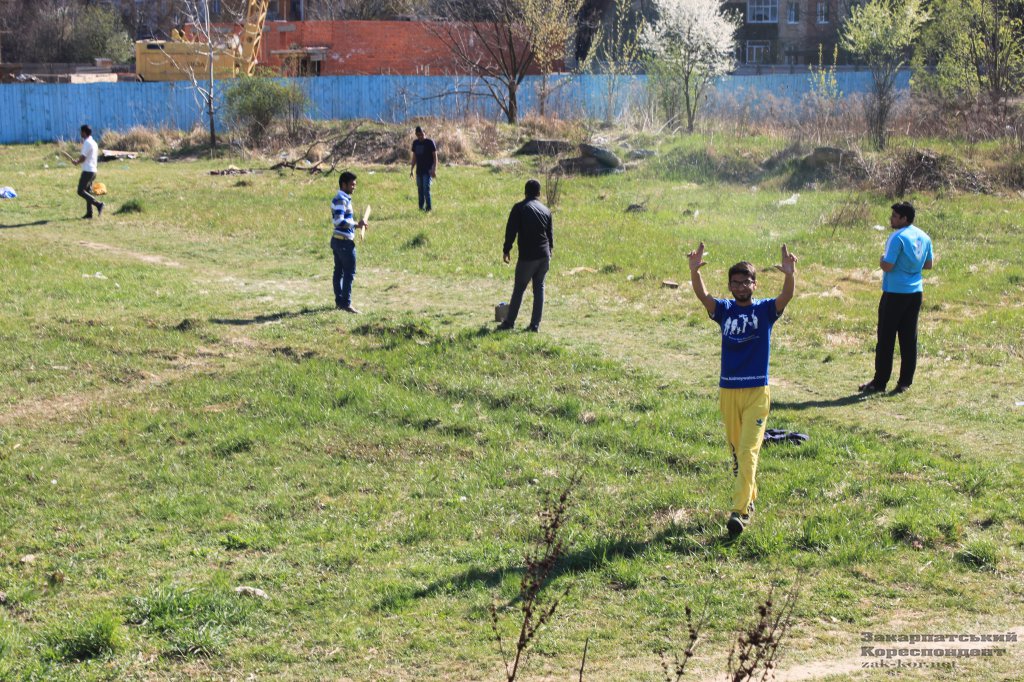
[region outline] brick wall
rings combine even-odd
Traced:
[[[266,22],[258,61],[277,70],[282,66],[282,57],[272,52],[300,47],[327,47],[327,53],[321,64],[321,75],[367,75],[382,74],[405,75],[449,75],[462,73],[453,58],[449,49],[435,34],[427,22],[393,21],[306,21],[302,22]]]

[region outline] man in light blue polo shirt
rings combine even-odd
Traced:
[[[894,393],[902,393],[911,387],[916,369],[917,351],[917,328],[923,293],[923,270],[932,268],[933,260],[932,242],[928,235],[913,224],[916,212],[909,202],[893,204],[890,225],[892,230],[880,260],[880,266],[883,271],[882,294],[879,305],[874,378],[859,387],[860,391],[869,393],[884,391],[892,372],[895,341],[899,339],[901,359],[900,373]]]

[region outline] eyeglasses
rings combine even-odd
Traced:
[[[729,281],[729,288],[739,288],[744,287],[748,288],[755,284],[755,281],[750,279],[740,281],[732,280]]]

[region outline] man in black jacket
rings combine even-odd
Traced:
[[[545,277],[548,271],[553,247],[552,218],[550,210],[539,200],[541,186],[538,180],[530,179],[525,186],[525,199],[512,207],[507,223],[503,251],[503,261],[509,264],[512,245],[518,237],[519,256],[516,266],[513,292],[510,300],[507,318],[497,329],[509,330],[513,329],[527,284],[532,281],[534,298],[531,322],[526,331],[538,332],[543,312]]]

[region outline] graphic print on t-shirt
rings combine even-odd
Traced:
[[[721,368],[720,386],[724,388],[744,388],[768,385],[768,372],[771,328],[778,317],[774,299],[753,300],[749,306],[739,306],[735,300],[716,299],[716,308],[713,319],[720,324],[722,335]]]

